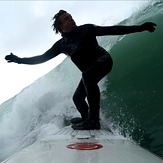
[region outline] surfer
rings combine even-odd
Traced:
[[[125,26],[97,26],[93,24],[86,24],[79,26],[77,26],[75,21],[69,13],[61,9],[53,18],[53,24],[52,26],[54,31],[61,34],[62,38],[55,42],[53,46],[48,50],[44,54],[32,57],[25,58],[21,58],[17,56],[12,53],[4,58],[9,62],[14,62],[20,64],[39,64],[47,61],[55,57],[61,53],[63,53],[70,57],[72,61],[79,69],[82,73],[82,76],[78,86],[73,96],[73,100],[80,114],[81,114],[81,118],[74,118],[71,122],[73,123],[72,128],[78,130],[100,129],[100,122],[99,118],[100,106],[100,91],[98,86],[98,82],[110,72],[112,68],[113,64],[112,58],[108,52],[97,43],[96,36],[113,35],[121,35],[145,31],[154,32],[156,24],[151,22],[147,22],[141,25]]]

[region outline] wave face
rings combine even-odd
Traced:
[[[144,32],[128,35],[122,38],[119,38],[119,41],[111,48],[110,53],[112,55],[114,62],[114,66],[112,72],[107,77],[105,84],[106,89],[103,93],[103,97],[102,104],[103,112],[106,113],[106,117],[109,121],[111,127],[117,129],[122,135],[127,136],[138,142],[143,146],[163,157],[163,99],[162,101],[163,93],[163,44],[163,1],[155,1],[137,13],[133,14],[130,18],[123,21],[122,24],[140,24],[148,21],[156,23],[157,25],[155,33]]]
[[[155,153],[163,157],[163,120],[163,103],[162,99],[163,95],[163,67],[162,63],[163,57],[163,48],[162,44],[163,40],[162,28],[163,29],[163,1],[154,1],[149,4],[135,13],[129,18],[119,23],[128,25],[135,24],[140,24],[147,21],[151,21],[157,23],[157,29],[155,33],[144,32],[132,34],[124,36],[110,37],[101,37],[99,41],[102,46],[107,48],[113,58],[114,64],[112,72],[100,83],[102,97],[101,98],[101,118],[103,127],[117,134],[122,135],[131,139]],[[0,135],[0,162],[22,148],[26,147],[38,140],[52,138],[54,133],[65,125],[68,119],[74,116],[78,115],[71,98],[80,79],[81,74],[67,57],[60,65],[25,89],[17,95],[0,106],[0,126],[1,130]]]

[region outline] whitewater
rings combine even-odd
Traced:
[[[98,38],[100,45],[107,49],[113,58],[114,64],[112,72],[103,80],[99,83],[101,90],[101,122],[103,127],[117,135],[123,136],[133,140],[142,146],[163,157],[163,121],[162,123],[163,115],[163,103],[162,99],[163,95],[162,87],[163,79],[163,68],[162,64],[163,56],[162,54],[163,50],[162,41],[163,43],[163,35],[162,31],[163,25],[163,0],[149,2],[149,4],[133,14],[128,18],[119,23],[125,25],[140,24],[147,21],[151,21],[157,24],[156,32],[151,34],[147,32],[139,33],[123,36],[116,36],[112,37],[108,36]],[[55,132],[66,125],[68,121],[71,117],[78,116],[78,113],[74,107],[72,100],[72,96],[80,79],[81,74],[67,57],[61,64],[29,86],[25,88],[18,94],[14,97],[3,103],[0,107],[0,162],[16,152],[42,139],[52,138]]]

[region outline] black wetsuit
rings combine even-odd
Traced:
[[[76,29],[69,33],[64,33],[62,34],[63,38],[56,43],[51,49],[54,55],[56,49],[59,53],[64,53],[69,56],[76,66],[81,70],[82,74],[82,78],[74,94],[73,99],[74,102],[83,119],[84,120],[88,118],[89,114],[88,114],[90,109],[90,118],[96,120],[94,121],[99,121],[100,98],[100,92],[99,88],[97,84],[103,77],[111,71],[112,65],[112,59],[111,57],[106,50],[105,50],[100,46],[99,46],[97,41],[96,36],[101,34],[98,29],[98,27],[90,24],[79,26]],[[88,103],[84,100],[87,96]],[[55,49],[54,51],[52,50]]]
[[[112,26],[108,27],[96,26],[92,24],[86,24],[81,26],[77,26],[72,32],[68,33],[62,33],[62,38],[55,43],[51,48],[42,55],[34,57],[28,58],[22,58],[21,63],[30,64],[35,64],[44,62],[56,56],[61,53],[64,53],[69,56],[76,66],[81,70],[82,74],[82,78],[74,94],[73,99],[74,102],[83,119],[85,119],[89,117],[95,121],[99,121],[100,97],[100,93],[99,88],[97,84],[100,80],[110,72],[113,64],[112,59],[108,52],[100,46],[99,46],[97,41],[96,36],[111,35],[119,35],[137,32],[143,31],[139,26]],[[84,100],[87,96],[88,103]],[[88,113],[90,109],[90,114]]]

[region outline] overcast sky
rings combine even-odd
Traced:
[[[61,36],[54,33],[51,27],[52,23],[51,19],[55,13],[62,9],[67,10],[73,17],[78,25],[86,23],[91,23],[99,25],[112,25],[117,23],[130,15],[146,2],[141,0],[137,1],[136,0],[130,1],[128,0],[124,1],[122,0],[118,1],[113,1],[0,1],[0,81],[0,104],[5,101],[12,97],[41,76],[42,76],[54,68],[60,61],[64,59],[64,54],[47,62],[39,65],[20,65],[13,63],[7,63],[4,59],[4,57],[12,52],[20,57],[28,57],[42,54],[52,46]]]

